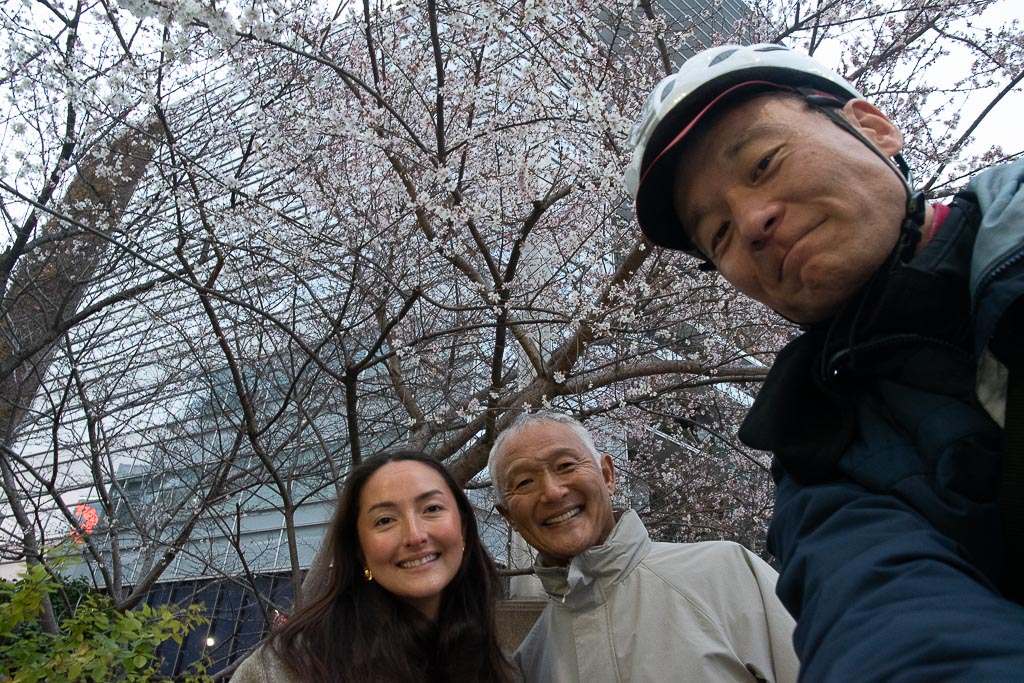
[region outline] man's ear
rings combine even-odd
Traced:
[[[601,455],[600,461],[603,480],[610,495],[614,495],[615,489],[615,475],[613,463],[611,456],[606,453]]]
[[[902,132],[888,117],[870,103],[862,99],[851,99],[842,107],[843,116],[852,124],[873,144],[888,157],[894,156],[901,151],[904,143]]]
[[[508,510],[503,505],[499,503],[495,503],[495,508],[512,528],[515,529],[516,525],[509,515]]]

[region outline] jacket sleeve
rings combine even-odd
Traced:
[[[777,489],[775,514],[769,532],[769,547],[782,564],[777,590],[780,599],[797,618],[794,642],[801,664],[801,679],[811,681],[846,681],[1018,680],[1024,667],[1024,608],[1001,597],[982,573],[965,558],[953,537],[943,534],[897,496],[875,493],[847,481],[802,486],[776,467]]]
[[[750,569],[758,589],[765,618],[765,623],[772,664],[772,680],[781,683],[796,681],[798,677],[799,666],[793,643],[794,621],[777,597],[775,592],[777,579],[777,572],[751,552],[744,548],[744,558]]]
[[[749,671],[761,680],[777,683],[791,683],[798,679],[798,661],[793,645],[794,622],[775,594],[777,572],[754,554],[742,546],[732,543],[719,543],[717,547],[728,550],[728,562],[720,563],[715,571],[718,586],[722,589],[722,602],[714,609],[724,621],[724,626],[737,655]]]
[[[775,594],[777,573],[761,559],[741,545],[731,542],[707,542],[693,545],[686,554],[687,562],[673,569],[676,591],[694,604],[717,628],[723,642],[728,643],[731,660],[758,680],[773,683],[792,683],[798,679],[798,662],[793,645],[794,622]],[[666,622],[661,628],[670,628]]]

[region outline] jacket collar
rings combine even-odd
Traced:
[[[630,509],[623,512],[606,540],[603,544],[591,547],[575,557],[567,567],[553,567],[536,565],[534,569],[549,597],[570,611],[583,611],[606,602],[611,589],[628,575],[649,553],[652,544],[647,531],[636,512]]]

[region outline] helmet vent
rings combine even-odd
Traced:
[[[784,51],[788,49],[784,46],[780,45],[768,45],[756,48],[754,51],[759,52]]]
[[[739,50],[736,49],[725,51],[715,56],[708,65],[709,67],[714,66],[722,62]]]
[[[660,94],[660,101],[664,102],[673,89],[675,84],[675,80],[670,80],[665,86],[662,90]]]

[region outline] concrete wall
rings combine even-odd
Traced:
[[[523,640],[536,621],[547,602],[546,598],[539,599],[512,599],[500,601],[498,605],[496,617],[498,636],[502,646],[507,652],[513,652]]]

